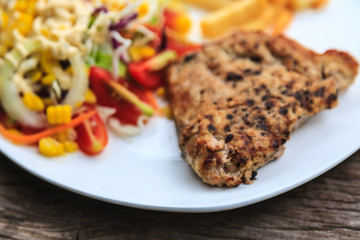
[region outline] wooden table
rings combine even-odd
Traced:
[[[360,240],[360,150],[344,162],[327,173],[312,181],[296,189],[266,201],[246,207],[218,213],[193,214],[170,213],[139,210],[105,203],[87,198],[61,189],[40,180],[18,167],[5,157],[0,154],[0,239],[134,239],[352,239]]]

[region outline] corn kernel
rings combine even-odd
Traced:
[[[97,100],[96,96],[92,90],[88,89],[85,96],[85,101],[89,103],[96,103],[97,101]]]
[[[84,102],[80,102],[82,101],[78,102],[75,104],[75,107],[78,108],[82,106]]]
[[[191,20],[188,15],[183,14],[181,15],[180,15],[176,18],[175,23],[174,30],[182,34],[184,34],[188,33],[191,27]]]
[[[52,137],[61,142],[65,142],[68,138],[67,132],[65,131],[61,131],[63,132],[60,132],[56,134],[55,133]]]
[[[33,0],[28,2],[27,11],[26,9],[27,13],[28,13],[32,15],[34,15],[36,5],[36,1],[38,0]]]
[[[63,155],[64,151],[64,146],[60,142],[55,139],[51,137],[46,137],[39,140],[39,150],[41,154],[48,157],[52,157],[59,156]]]
[[[147,3],[142,3],[138,8],[138,12],[140,17],[145,16],[149,11],[149,7]]]
[[[42,28],[41,30],[41,34],[46,37],[49,37],[50,35],[50,31],[45,28]]]
[[[138,47],[133,47],[129,48],[129,53],[132,60],[133,61],[140,61],[142,58]]]
[[[110,10],[115,11],[119,11],[123,9],[126,5],[123,3],[119,3],[116,2],[112,3],[112,4],[110,8]]]
[[[27,11],[28,5],[26,1],[22,0],[17,0],[14,6],[14,10],[16,11],[25,12]]]
[[[78,151],[79,147],[77,143],[73,141],[66,141],[62,143],[64,144],[63,145],[66,152],[71,153]]]
[[[43,70],[47,73],[52,74],[53,72],[53,70],[54,60],[52,59],[51,58],[50,52],[46,51],[41,54],[40,61],[41,66],[42,70]]]
[[[43,85],[47,85],[47,86],[51,85],[56,78],[57,77],[53,74],[49,74],[47,75],[41,79]]]
[[[6,46],[2,45],[0,45],[0,58],[1,58],[7,53],[8,49]]]
[[[42,72],[35,70],[37,71],[33,71],[28,75],[30,79],[33,83],[38,82],[40,80],[42,76]]]
[[[73,74],[73,70],[72,67],[68,67],[65,71],[69,74],[72,75]]]
[[[37,111],[41,111],[44,110],[45,107],[43,102],[41,98],[35,94],[28,92],[30,93],[25,93],[23,97],[23,101],[26,106],[31,110]]]
[[[74,141],[76,139],[77,135],[74,129],[72,128],[65,130],[60,132],[53,135],[51,136],[54,138],[59,141],[63,143],[67,141]]]
[[[161,108],[161,111],[163,115],[169,119],[173,119],[172,111],[171,110],[170,106],[166,106],[166,107]]]
[[[71,121],[72,111],[71,106],[67,105],[60,105],[56,106],[50,106],[48,107],[46,112],[48,121],[51,124],[65,124],[70,122]]]
[[[0,29],[5,29],[8,24],[9,20],[9,15],[5,12],[1,10],[0,11]]]
[[[159,87],[156,92],[156,94],[160,97],[165,98],[166,96],[166,92],[165,87]]]
[[[32,26],[33,18],[30,14],[22,12],[16,12],[14,15],[14,17],[10,23],[7,29],[8,32],[12,33],[12,30],[17,29],[22,35],[26,36],[30,31]]]
[[[50,106],[54,104],[53,100],[50,98],[44,98],[43,101],[45,106]]]
[[[139,51],[142,58],[149,58],[153,57],[156,53],[155,49],[151,47],[147,46],[142,46],[144,47],[139,47]]]

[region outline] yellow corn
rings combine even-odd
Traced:
[[[34,15],[35,10],[36,6],[37,0],[33,0],[28,2],[27,11],[28,13]]]
[[[133,47],[129,48],[129,53],[132,60],[133,61],[140,61],[142,58],[138,47]]]
[[[149,58],[153,57],[156,53],[155,49],[149,46],[141,46],[143,47],[139,47],[139,52],[142,58]]]
[[[161,107],[161,111],[163,115],[169,119],[173,119],[172,111],[171,110],[170,106],[166,106],[162,108]]]
[[[54,104],[53,100],[50,98],[44,98],[43,101],[45,106],[50,106]]]
[[[119,11],[123,9],[126,5],[123,3],[113,2],[110,7],[110,10],[113,11]]]
[[[63,155],[64,151],[64,146],[60,142],[55,139],[51,137],[46,137],[39,140],[39,150],[41,154],[48,157],[52,157],[59,156]]]
[[[175,31],[177,31],[179,33],[184,34],[188,33],[191,27],[191,21],[190,17],[185,14],[182,14],[177,17],[176,18],[174,26],[173,26]]]
[[[51,124],[65,124],[70,122],[71,121],[72,111],[71,106],[67,105],[60,105],[56,106],[50,106],[48,107],[46,112],[48,121]]]
[[[10,22],[8,30],[8,33],[12,33],[13,28],[14,29],[17,29],[21,34],[25,36],[30,32],[32,25],[33,20],[33,16],[27,13],[23,12],[15,12],[14,17]]]
[[[138,8],[138,12],[140,17],[145,16],[149,11],[149,7],[147,3],[142,3]]]
[[[160,97],[165,98],[166,96],[166,92],[165,87],[159,87],[156,92],[156,94]]]
[[[85,96],[85,101],[89,103],[96,103],[97,101],[96,95],[94,94],[92,90],[88,89]]]
[[[0,29],[5,29],[9,21],[9,15],[5,12],[1,10],[0,11]]]
[[[50,35],[50,31],[48,29],[44,28],[41,29],[41,34],[46,37],[49,37]]]
[[[53,74],[49,74],[47,75],[41,79],[42,84],[45,85],[51,85],[56,78],[57,77]]]
[[[14,5],[14,10],[16,11],[25,12],[27,11],[28,5],[27,1],[23,0],[17,0]]]
[[[72,67],[68,67],[65,71],[69,74],[72,75],[73,74],[73,70]],[[87,71],[88,73],[88,70]]]
[[[51,74],[53,73],[53,69],[54,61],[50,56],[50,52],[47,51],[42,53],[40,59],[40,63],[42,70],[43,70],[47,73]]]
[[[133,61],[139,61],[143,59],[149,58],[154,56],[156,53],[155,49],[154,49],[149,46],[141,46],[137,47],[133,47],[129,48],[129,52],[130,56]]]
[[[37,70],[33,71],[29,74],[29,76],[30,80],[35,83],[36,82],[38,82],[42,77],[42,72]]]
[[[63,141],[63,145],[66,152],[70,153],[78,151],[79,147],[77,143],[74,141],[65,141],[64,143]]]
[[[7,53],[8,49],[6,46],[2,45],[0,45],[0,57],[2,57]]]
[[[78,102],[77,102],[75,106],[77,108],[81,107],[82,106],[84,102],[80,102],[82,101]]]
[[[30,109],[36,111],[41,111],[45,109],[44,103],[40,97],[35,94],[28,92],[30,93],[25,93],[23,97],[23,101],[26,106]]]
[[[76,133],[74,129],[71,128],[60,132],[53,135],[51,136],[54,138],[59,141],[63,143],[67,141],[74,141],[76,138]]]

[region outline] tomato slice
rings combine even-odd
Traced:
[[[169,50],[173,50],[177,52],[178,56],[182,56],[190,52],[192,52],[200,50],[202,48],[201,45],[199,45],[188,43],[182,42],[172,38],[168,37],[167,40],[167,49]]]
[[[128,65],[128,69],[130,74],[136,82],[145,88],[151,89],[155,89],[159,87],[163,84],[163,72],[161,71],[150,71],[145,68],[144,63],[145,62],[133,62]]]
[[[91,156],[96,155],[103,151],[103,150],[108,143],[108,135],[105,124],[100,117],[98,113],[93,115],[93,116],[86,120],[82,124],[78,125],[75,129],[77,136],[76,142],[78,143],[80,150],[86,154]]]
[[[90,67],[90,85],[95,94],[97,98],[98,104],[103,106],[110,107],[116,109],[116,113],[112,116],[119,120],[121,124],[130,125],[137,125],[138,119],[142,114],[142,113],[136,106],[129,102],[123,99],[112,97],[113,93],[109,86],[104,82],[109,81],[113,81],[112,76],[109,72],[101,68],[97,67]],[[119,78],[117,82],[123,85],[129,90],[138,96],[139,99],[147,103],[151,103],[147,96],[145,91],[128,82],[123,79]]]

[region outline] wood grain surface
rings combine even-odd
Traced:
[[[58,188],[40,180],[19,168],[4,156],[0,154],[0,239],[351,239],[360,240],[360,150],[344,162],[320,177],[296,189],[266,201],[246,207],[218,213],[194,214],[170,213],[139,210],[105,203],[87,198]]]

